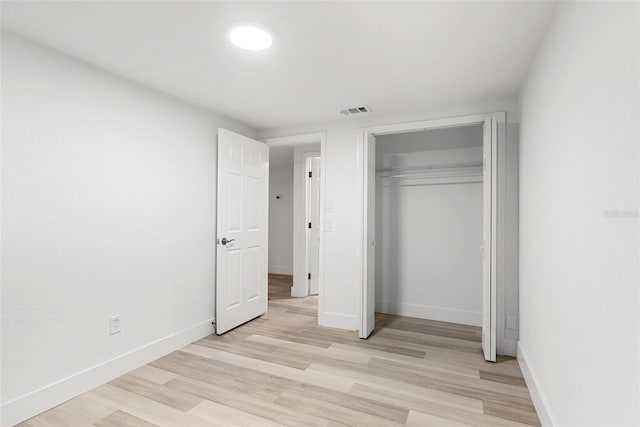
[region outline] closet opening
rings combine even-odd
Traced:
[[[358,138],[361,155],[359,164],[362,180],[362,223],[359,328],[359,337],[365,339],[375,330],[376,315],[398,315],[449,323],[459,327],[453,329],[447,324],[433,325],[436,329],[471,335],[479,340],[486,360],[495,362],[497,349],[498,193],[498,153],[499,123],[505,123],[505,113],[491,113],[366,128],[360,130]]]
[[[376,312],[452,323],[477,327],[482,327],[482,305],[483,173],[483,128],[481,124],[387,135],[376,137],[376,237],[375,308]],[[477,339],[481,339],[480,328],[459,328],[471,334],[477,331]]]

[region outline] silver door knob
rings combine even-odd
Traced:
[[[223,245],[227,245],[225,244],[235,241],[235,239],[228,239],[225,237],[223,237],[221,241],[222,246]]]

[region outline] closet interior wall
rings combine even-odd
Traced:
[[[480,326],[482,314],[482,264],[480,247],[482,240],[482,125],[468,126],[380,136],[377,139],[376,182],[376,260],[376,311],[385,313]]]

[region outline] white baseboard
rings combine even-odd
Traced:
[[[307,297],[309,294],[309,282],[307,277],[305,273],[298,272],[293,274],[293,285],[291,289],[291,297]]]
[[[308,294],[308,290],[304,289],[302,289],[299,287],[293,286],[291,289],[291,296],[295,298],[301,298],[309,296]]]
[[[498,355],[504,355],[513,357],[517,357],[517,341],[513,339],[505,337],[501,339],[498,335],[497,349]]]
[[[84,370],[3,404],[0,408],[2,426],[12,426],[112,380],[122,375],[213,333],[214,329],[211,323],[214,319],[210,319],[204,322],[149,343],[143,346]]]
[[[269,265],[268,268],[268,272],[272,274],[280,274],[293,275],[293,267],[291,266],[273,265]]]
[[[552,427],[558,425],[555,418],[552,414],[548,399],[539,385],[540,384],[533,370],[531,365],[528,364],[526,354],[523,350],[521,343],[517,342],[517,360],[521,370],[533,402],[535,408],[541,423],[542,427]]]
[[[441,307],[412,304],[378,300],[376,303],[376,311],[384,313],[432,320],[448,322],[474,326],[482,326],[482,313]]]
[[[348,315],[336,313],[327,312],[323,312],[319,311],[318,316],[318,324],[322,326],[337,328],[348,330],[357,330],[357,319],[355,315]]]

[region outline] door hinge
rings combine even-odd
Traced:
[[[312,178],[312,171],[309,171],[308,176],[310,178]]]
[[[308,224],[308,228],[311,229],[312,228],[312,224],[310,221]]]
[[[311,278],[311,273],[308,273],[308,280],[312,279]]]

